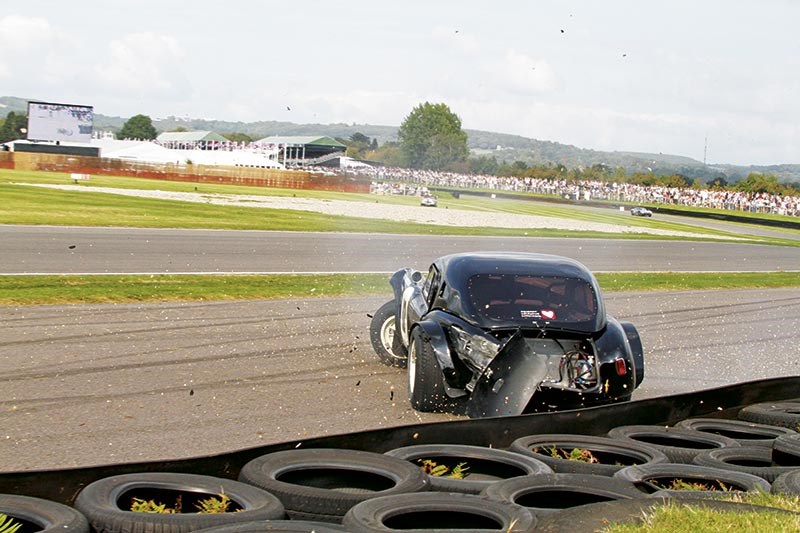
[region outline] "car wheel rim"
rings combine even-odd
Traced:
[[[393,345],[395,333],[395,325],[396,323],[394,315],[383,322],[380,331],[380,339],[383,346],[389,353],[393,353]]]

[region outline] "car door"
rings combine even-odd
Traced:
[[[405,345],[407,346],[409,341],[409,333],[414,324],[418,322],[428,311],[430,307],[430,303],[439,285],[440,274],[435,265],[431,265],[426,278],[420,278],[419,282],[412,283],[404,289],[401,308],[401,334]]]

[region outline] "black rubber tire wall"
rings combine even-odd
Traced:
[[[509,503],[496,501],[476,495],[460,493],[430,492],[429,493],[403,494],[381,497],[365,501],[353,507],[344,517],[343,524],[348,530],[361,533],[386,532],[443,532],[478,533],[492,531],[516,533],[531,532],[535,531],[536,517],[526,509]],[[490,527],[484,522],[491,522],[498,527]],[[416,525],[425,525],[421,528],[415,528]]]
[[[269,491],[280,499],[290,517],[294,519],[317,520],[338,523],[350,508],[363,501],[385,495],[426,491],[430,490],[430,483],[420,468],[404,460],[372,452],[337,449],[300,449],[281,451],[259,457],[245,464],[240,472],[239,480]]]
[[[125,533],[133,531],[140,533],[183,533],[232,523],[285,518],[284,508],[278,498],[259,488],[232,480],[202,475],[171,473],[140,473],[121,475],[98,480],[86,486],[78,495],[74,506],[85,515],[96,533]],[[217,514],[184,513],[180,514],[152,514],[120,509],[117,503],[121,495],[132,490],[149,488],[193,492],[201,492],[213,495],[223,492],[241,507],[243,511]]]
[[[800,402],[765,402],[747,406],[740,410],[738,414],[739,419],[752,422],[789,428],[797,431],[800,427]]]
[[[537,448],[555,447],[560,448],[574,448],[625,456],[632,459],[631,464],[665,463],[669,458],[661,451],[646,444],[631,440],[613,439],[606,437],[596,437],[584,435],[558,434],[527,435],[513,441],[509,447],[509,451],[536,458],[549,466],[555,473],[578,473],[611,476],[617,471],[625,467],[621,465],[581,462],[555,457],[545,452],[536,452]]]
[[[704,480],[721,482],[734,487],[741,487],[743,492],[751,492],[758,491],[769,492],[772,486],[764,479],[751,474],[696,465],[670,463],[660,464],[632,466],[621,470],[614,475],[614,477],[634,484],[644,492],[667,497],[715,498],[729,493],[725,491],[694,491],[661,489],[657,487],[652,487],[651,480],[672,478],[695,481],[700,481]]]
[[[674,427],[680,429],[687,429],[725,436],[736,440],[742,446],[762,446],[771,448],[776,438],[782,435],[795,434],[794,430],[787,428],[739,420],[716,419],[710,418],[691,418],[677,423]]]
[[[739,443],[733,439],[719,435],[685,429],[651,425],[631,425],[615,427],[608,432],[608,436],[612,438],[640,442],[653,447],[663,452],[671,462],[677,463],[692,464],[695,456],[704,451],[711,449],[727,447],[740,447]]]
[[[19,495],[0,494],[0,512],[12,518],[16,518],[30,522],[42,529],[36,533],[89,533],[90,527],[87,518],[77,510],[66,505],[39,498]]]
[[[588,474],[550,474],[548,475],[536,475],[513,478],[495,483],[484,491],[483,495],[493,500],[509,502],[526,508],[539,517],[567,508],[613,500],[639,498],[645,496],[632,483],[624,480]],[[552,501],[558,501],[558,506],[545,505]]]
[[[697,455],[694,460],[695,464],[708,467],[746,473],[758,476],[771,483],[779,476],[799,467],[778,466],[772,463],[772,450],[765,447],[741,447],[737,448],[724,448],[708,451]],[[736,464],[736,462],[744,462],[751,463],[751,465]]]
[[[446,458],[456,462],[465,462],[472,473],[463,479],[457,479],[428,475],[432,490],[443,492],[456,492],[478,494],[490,485],[504,478],[536,474],[548,474],[553,472],[547,464],[535,458],[508,451],[477,446],[461,445],[437,445],[433,444],[403,447],[388,451],[386,455],[400,458],[418,466],[416,460],[435,458]],[[486,475],[483,479],[479,479],[478,473]],[[494,472],[503,472],[495,474],[491,473],[494,466]],[[476,478],[470,479],[474,474]]]

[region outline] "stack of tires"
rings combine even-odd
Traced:
[[[707,418],[687,419],[671,427],[638,425],[616,427],[603,436],[568,434],[542,434],[519,437],[505,449],[449,444],[416,444],[393,449],[384,453],[333,448],[281,450],[255,458],[243,466],[236,480],[202,475],[154,472],[113,476],[91,482],[77,495],[73,507],[24,496],[0,495],[0,512],[23,526],[19,533],[51,532],[86,533],[186,533],[199,530],[220,533],[248,533],[252,531],[505,531],[591,531],[605,527],[611,522],[637,522],[644,512],[669,497],[694,505],[728,509],[740,504],[720,501],[718,497],[733,493],[767,491],[800,494],[800,401],[755,405],[741,410],[739,420]],[[221,513],[199,512],[208,498],[223,498],[231,504]],[[134,512],[135,504],[148,501],[166,503],[169,512]]]

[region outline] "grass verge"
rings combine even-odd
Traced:
[[[273,299],[383,295],[390,296],[391,292],[387,274],[271,275],[84,275],[0,276],[0,305],[19,305],[185,301],[203,301],[249,299]],[[800,287],[800,273],[794,272],[759,273],[599,273],[597,277],[603,291],[694,290]]]
[[[793,495],[774,495],[762,493],[752,493],[726,499],[748,504],[774,508],[775,512],[722,512],[712,509],[678,505],[678,502],[669,502],[656,508],[646,516],[642,524],[613,525],[603,531],[607,533],[654,533],[658,532],[681,533],[716,533],[724,531],[746,531],[750,533],[800,532],[800,514],[788,514],[779,510],[800,513],[800,497]]]

